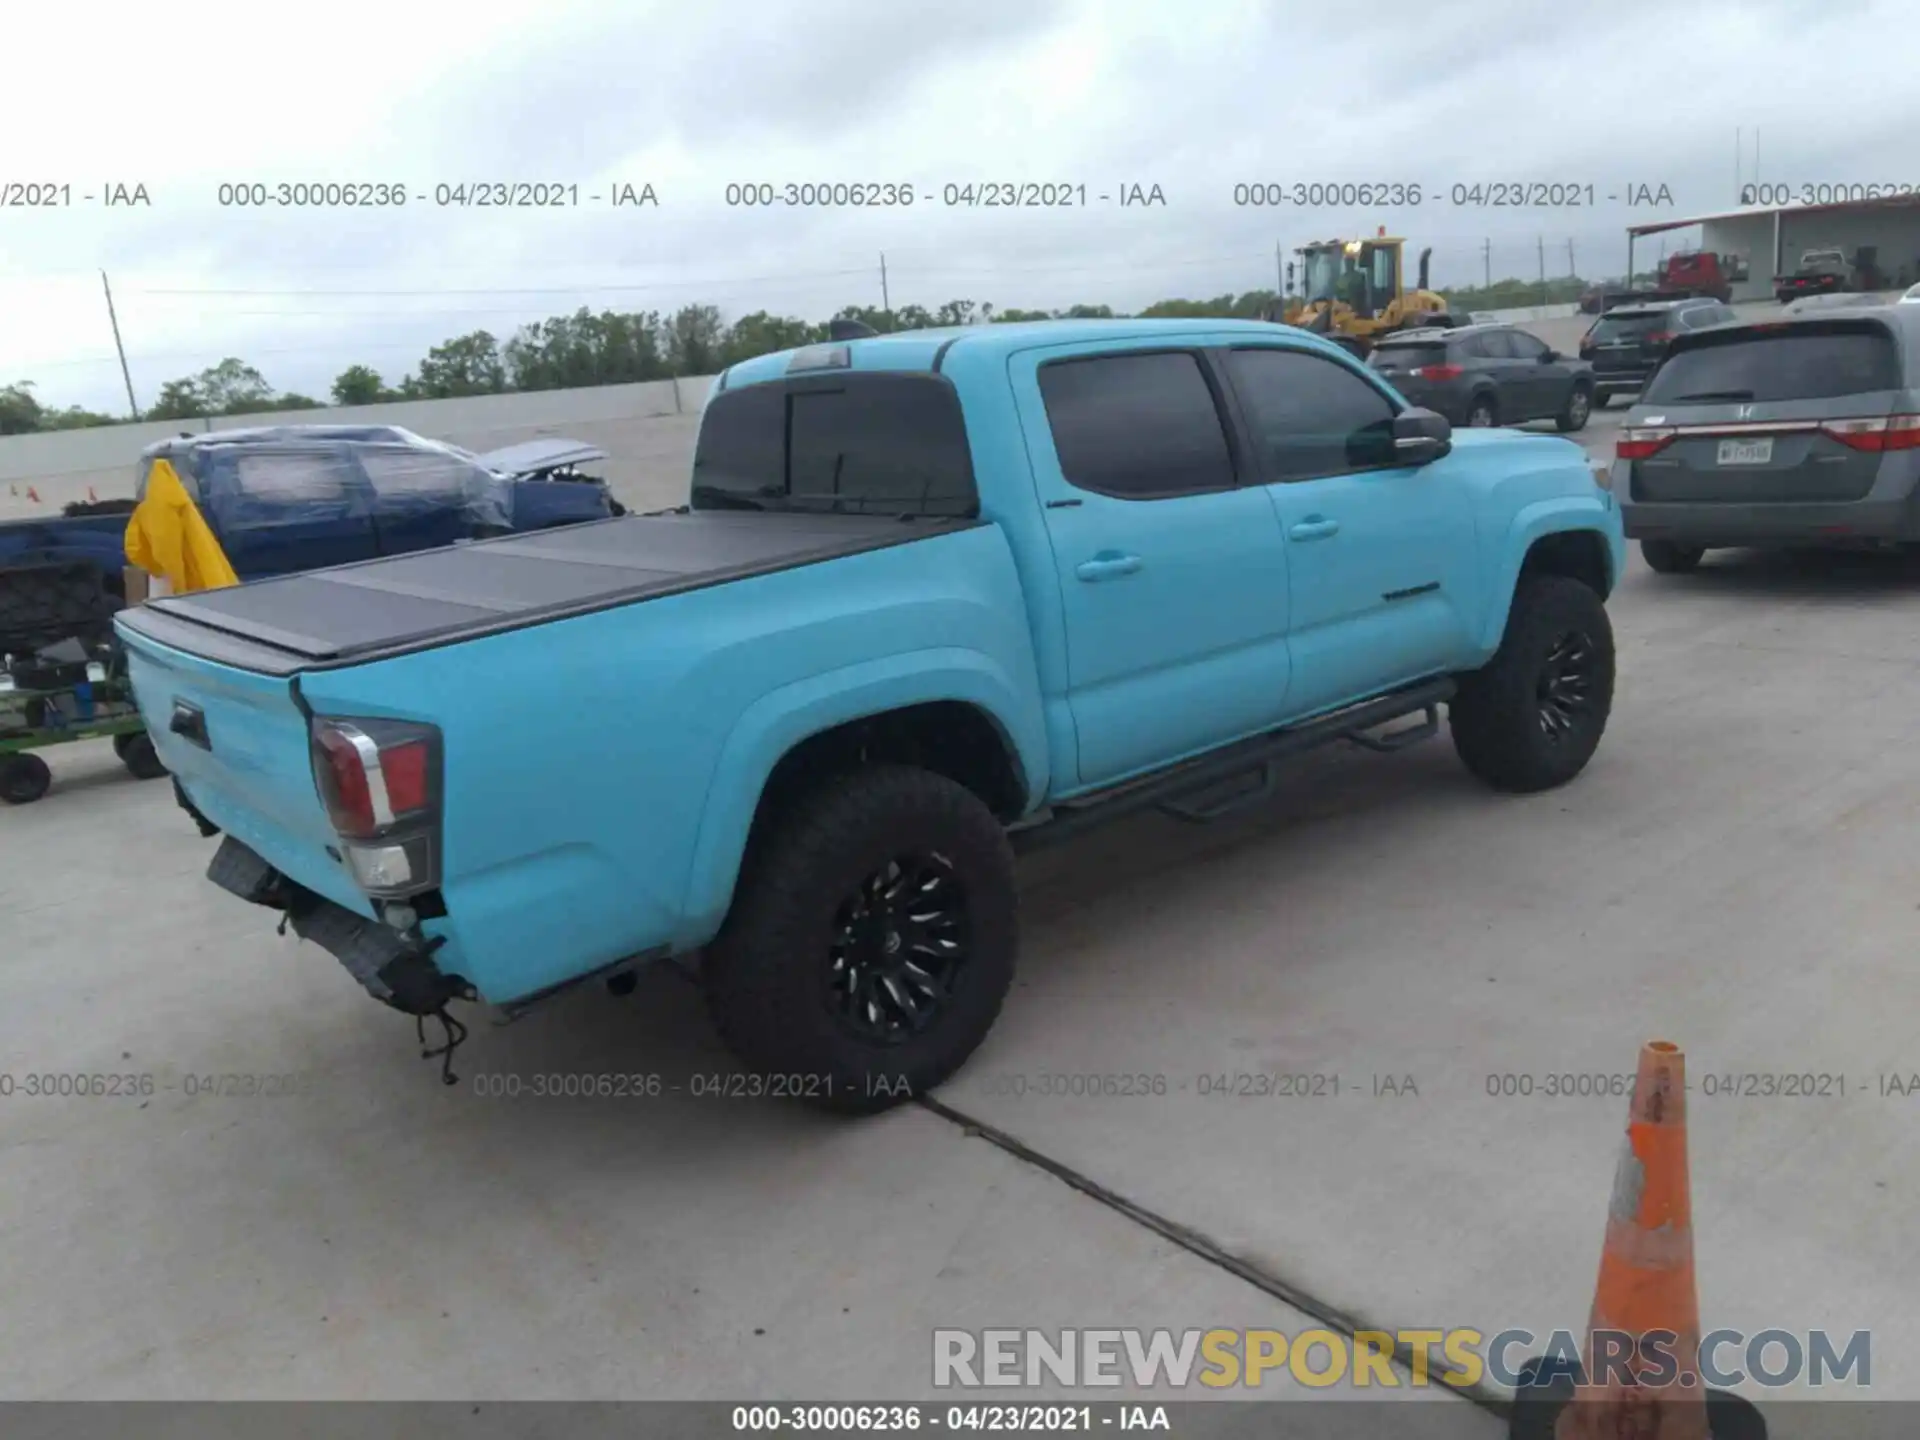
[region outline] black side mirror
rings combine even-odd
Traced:
[[[1555,362],[1562,358],[1561,354],[1557,350],[1550,348],[1542,353],[1539,357],[1540,363],[1550,363]]]
[[[1395,459],[1403,465],[1424,465],[1445,456],[1451,449],[1451,425],[1443,415],[1421,407],[1410,407],[1396,414],[1393,425]]]

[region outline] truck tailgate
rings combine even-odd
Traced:
[[[392,557],[154,601],[121,617],[121,629],[267,674],[351,664],[924,538],[977,524],[970,520],[905,522],[887,516],[701,511],[615,519]]]
[[[199,657],[122,630],[131,678],[143,717],[160,759],[207,818],[308,888],[364,911],[365,906],[327,850],[336,840],[316,789],[310,752],[308,720],[297,699],[292,678],[253,673]]]

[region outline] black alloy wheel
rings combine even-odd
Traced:
[[[827,1001],[831,1014],[856,1037],[870,1044],[894,1045],[923,1032],[940,1017],[968,960],[971,940],[967,894],[950,860],[936,853],[899,855],[863,879],[836,909],[827,958]]]
[[[1536,689],[1538,719],[1542,732],[1550,742],[1557,744],[1574,732],[1591,710],[1600,675],[1598,652],[1590,638],[1582,632],[1571,631],[1564,634],[1555,642],[1542,667]]]

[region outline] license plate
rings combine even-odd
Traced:
[[[1717,449],[1717,463],[1722,466],[1745,465],[1763,465],[1771,462],[1773,440],[1768,438],[1749,440],[1721,440]]]

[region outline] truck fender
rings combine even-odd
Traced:
[[[770,691],[746,709],[732,727],[718,755],[710,781],[694,847],[676,950],[703,945],[718,929],[729,907],[746,843],[764,787],[781,759],[805,739],[851,721],[929,702],[954,701],[976,705],[1000,730],[1025,775],[1030,808],[1045,796],[1049,767],[1044,715],[1032,682],[1022,686],[1004,667],[982,652],[963,648],[930,648],[862,662],[809,677]]]
[[[1576,496],[1564,496],[1532,502],[1517,511],[1501,544],[1496,582],[1489,592],[1490,602],[1479,640],[1480,653],[1489,657],[1497,650],[1504,634],[1518,581],[1528,553],[1539,540],[1551,534],[1567,532],[1591,532],[1600,538],[1606,557],[1608,593],[1618,582],[1624,559],[1623,549],[1608,536],[1607,510],[1598,499]]]

